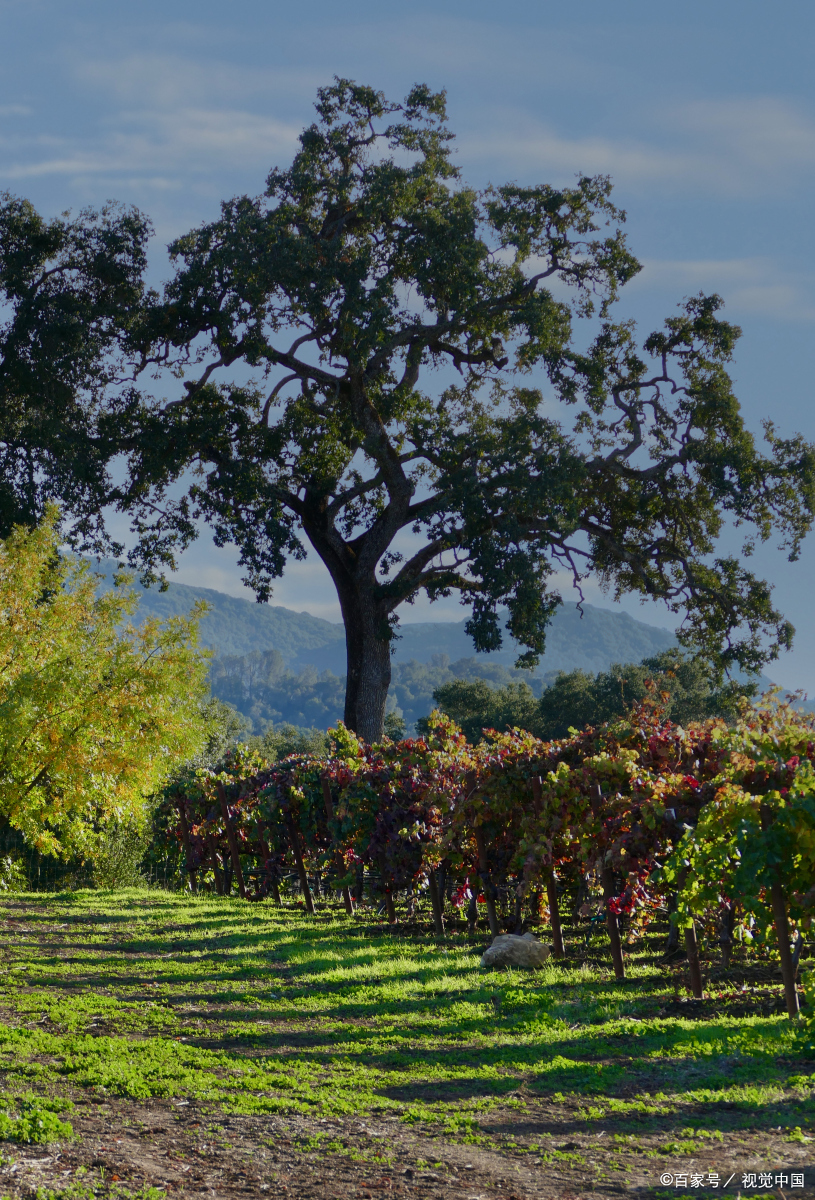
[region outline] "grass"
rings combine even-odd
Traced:
[[[275,1115],[308,1119],[314,1128],[299,1140],[303,1153],[355,1156],[389,1165],[388,1141],[353,1144],[319,1122],[394,1121],[428,1139],[427,1162],[435,1144],[484,1147],[514,1160],[562,1165],[579,1173],[603,1151],[606,1171],[626,1172],[634,1162],[657,1178],[666,1160],[715,1155],[746,1133],[786,1140],[788,1151],[810,1140],[815,1122],[815,1076],[808,1034],[779,1015],[730,1015],[725,1002],[702,1015],[679,1015],[673,980],[648,941],[631,950],[624,984],[609,973],[604,938],[535,974],[480,969],[479,952],[488,939],[451,935],[446,942],[363,923],[327,908],[311,919],[296,908],[136,890],[2,897],[6,953],[0,964],[0,1068],[7,1123],[40,1117],[44,1141],[65,1135],[71,1107],[83,1098],[194,1104],[206,1120]]]

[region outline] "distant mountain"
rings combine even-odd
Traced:
[[[279,606],[259,604],[210,589],[171,582],[163,593],[157,586],[146,590],[137,583],[133,586],[140,595],[139,616],[155,616],[162,620],[175,616],[188,614],[196,602],[205,600],[210,610],[200,623],[201,642],[219,655],[244,655],[256,650],[278,649],[289,667],[296,670],[308,664],[345,672],[345,644],[342,626]],[[104,577],[108,587],[117,568],[114,563],[105,562],[93,568]],[[329,655],[329,661],[324,656],[325,650]]]
[[[344,705],[345,646],[343,626],[279,606],[258,604],[211,590],[172,582],[165,591],[135,587],[140,594],[139,616],[168,617],[187,614],[199,599],[210,607],[200,626],[202,642],[216,653],[210,676],[213,693],[233,704],[250,719],[254,732],[260,733],[272,722],[326,728],[341,717]],[[387,708],[401,712],[410,727],[433,707],[432,690],[455,678],[484,679],[494,688],[525,680],[537,697],[559,672],[580,669],[595,675],[615,664],[638,663],[677,644],[672,632],[649,625],[626,614],[584,604],[582,616],[575,604],[564,604],[557,612],[549,628],[545,655],[533,673],[513,670],[519,648],[510,638],[502,649],[490,654],[476,654],[461,622],[426,622],[401,626],[395,646],[394,670]],[[95,568],[111,587],[115,564],[105,563]],[[760,676],[760,691],[771,685],[769,679]]]
[[[204,600],[211,608],[200,624],[202,642],[220,657],[245,655],[255,651],[278,650],[289,670],[296,673],[308,667],[344,676],[346,667],[344,630],[341,625],[276,605],[261,605],[209,589],[171,582],[165,592],[135,586],[140,593],[139,614],[163,619],[188,613],[196,601]],[[613,663],[639,662],[677,644],[671,631],[641,622],[627,614],[584,604],[582,616],[575,604],[567,603],[559,608],[547,632],[546,652],[534,674],[540,677],[559,670],[583,669],[593,673],[607,669]],[[509,637],[500,651],[476,656],[471,641],[464,631],[465,619],[459,622],[428,622],[402,625],[395,647],[394,662],[442,663],[443,655],[450,661],[475,658],[475,662],[511,668],[520,650]],[[107,562],[96,568],[111,584],[116,565]]]
[[[540,675],[580,668],[592,673],[605,670],[613,663],[639,662],[677,644],[671,631],[638,621],[627,614],[584,604],[582,615],[576,604],[565,603],[557,611],[547,631],[546,651],[534,673]],[[447,654],[453,661],[474,656],[472,641],[465,632],[466,619],[459,622],[410,624],[401,627],[395,655],[396,662],[412,661],[431,662],[434,655]],[[522,649],[508,637],[503,648],[490,654],[476,656],[480,660],[511,668]]]

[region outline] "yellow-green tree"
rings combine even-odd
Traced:
[[[157,790],[175,764],[195,753],[205,736],[199,702],[206,688],[207,655],[197,647],[197,611],[188,618],[175,618],[163,625],[151,620],[135,627],[129,622],[139,601],[131,590],[119,587],[97,596],[97,579],[88,563],[59,555],[58,511],[51,509],[37,529],[18,527],[0,545],[0,825],[10,824],[43,853],[92,854],[108,823],[139,819],[144,797]]]

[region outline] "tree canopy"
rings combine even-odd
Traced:
[[[126,622],[138,602],[132,593],[121,588],[96,596],[96,578],[87,563],[58,556],[57,514],[52,509],[33,532],[17,526],[0,546],[0,825],[9,825],[43,853],[91,853],[107,822],[140,818],[143,797],[158,789],[177,762],[193,755],[206,735],[200,704],[205,689],[206,655],[196,649],[196,620],[173,619],[162,628],[154,619],[135,628]]]
[[[34,525],[43,518],[48,502],[58,501],[70,520],[64,533],[86,548],[103,550],[112,544],[105,534],[102,510],[110,495],[109,461],[116,448],[105,429],[105,418],[131,384],[135,359],[128,333],[140,323],[146,295],[143,280],[151,225],[137,210],[110,205],[100,212],[85,210],[73,219],[65,215],[46,222],[28,202],[0,192],[0,429],[0,538],[8,535],[15,524]]]
[[[176,270],[162,297],[141,296],[123,341],[140,381],[170,370],[183,377],[183,396],[151,398],[146,388],[112,388],[98,419],[94,453],[126,460],[126,475],[111,481],[107,499],[129,515],[140,540],[132,562],[167,566],[206,521],[218,544],[236,543],[247,580],[263,600],[289,560],[313,546],[334,580],[345,625],[348,657],[345,721],[370,741],[381,735],[399,609],[423,593],[432,599],[455,593],[473,610],[468,628],[479,651],[501,645],[501,608],[530,665],[543,649],[547,624],[560,600],[554,576],[565,569],[577,584],[591,574],[613,591],[660,599],[684,618],[680,638],[718,666],[754,669],[791,641],[792,629],[771,601],[771,587],[745,568],[744,555],[716,555],[719,536],[729,525],[746,526],[745,551],[776,534],[793,559],[810,524],[815,498],[815,455],[801,437],[785,439],[767,422],[763,450],[745,427],[727,370],[740,330],[723,320],[718,296],[691,297],[657,330],[641,338],[630,321],[616,318],[617,294],[640,268],[625,241],[607,177],[580,177],[569,187],[506,185],[477,190],[465,185],[453,160],[443,95],[417,85],[401,105],[364,86],[341,79],[318,92],[317,119],[303,134],[292,165],[271,170],[264,196],[225,201],[219,216],[171,244]]]
[[[571,729],[595,728],[624,716],[636,705],[646,702],[658,708],[665,718],[682,725],[717,717],[735,720],[740,710],[741,697],[755,695],[756,685],[734,682],[720,686],[715,670],[703,660],[691,659],[674,648],[638,663],[618,664],[594,675],[582,670],[559,673],[537,698],[528,684],[515,682],[493,688],[484,680],[454,679],[437,687],[432,694],[440,710],[453,719],[472,744],[480,740],[484,728],[505,732],[517,727],[545,740],[565,738]]]

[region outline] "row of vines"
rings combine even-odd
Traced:
[[[545,743],[521,731],[494,733],[473,747],[450,721],[436,712],[424,738],[366,746],[342,726],[332,732],[332,753],[328,757],[294,756],[272,765],[240,746],[214,771],[198,771],[175,781],[164,793],[167,835],[179,847],[190,886],[228,890],[233,881],[244,898],[280,900],[280,884],[295,871],[306,910],[314,911],[314,891],[340,893],[350,914],[366,888],[373,890],[391,921],[396,922],[395,896],[429,896],[436,935],[444,936],[446,907],[466,905],[471,924],[481,900],[493,936],[501,932],[499,897],[518,929],[526,903],[550,925],[555,956],[564,952],[561,916],[566,901],[579,916],[605,922],[616,977],[626,976],[620,923],[641,928],[660,911],[670,911],[676,937],[683,930],[693,993],[703,996],[697,929],[717,925],[726,951],[733,938],[773,939],[778,947],[789,1015],[797,1014],[796,954],[815,905],[815,731],[811,718],[770,697],[762,707],[746,708],[734,728],[714,719],[685,730],[663,719],[657,703],[645,704],[621,721]]]

